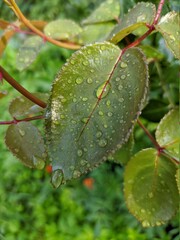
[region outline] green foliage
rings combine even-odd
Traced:
[[[127,166],[125,171],[124,188],[126,201],[128,209],[132,212],[135,217],[141,221],[144,227],[157,226],[167,221],[177,212],[179,204],[178,189],[175,180],[176,166],[166,158],[163,156],[158,156],[156,150],[151,148],[149,149],[143,150],[132,157]]]
[[[60,174],[64,175],[64,181],[79,177],[82,174],[87,172],[107,159],[108,155],[112,153],[119,148],[128,138],[133,127],[133,121],[138,117],[139,113],[142,109],[146,96],[148,84],[148,73],[142,52],[137,48],[128,49],[120,60],[121,52],[119,48],[109,43],[101,43],[85,47],[73,55],[59,73],[53,84],[52,92],[46,113],[46,134],[49,156],[55,170],[60,169]],[[121,132],[117,135],[116,129],[120,128]],[[68,151],[64,146],[70,145]],[[62,156],[60,160],[58,156]]]
[[[45,133],[43,138],[38,129],[28,122],[17,119],[35,117],[39,114],[44,114],[43,109],[23,97],[15,98],[11,103],[9,109],[10,115],[14,118],[7,130],[5,140],[8,147],[14,155],[31,168],[44,168],[46,155],[48,160],[52,161],[53,171],[51,178],[52,183],[55,188],[73,178],[78,178],[107,160],[126,165],[125,170],[125,195],[128,208],[144,227],[158,226],[170,220],[176,212],[178,207],[179,171],[178,167],[179,161],[179,132],[176,128],[179,122],[177,107],[179,101],[177,80],[178,76],[177,72],[179,64],[173,57],[179,58],[178,52],[179,44],[178,13],[171,11],[177,8],[176,0],[166,4],[163,10],[164,17],[160,18],[159,22],[154,24],[155,17],[157,13],[154,4],[149,2],[107,0],[103,3],[91,1],[92,8],[75,17],[82,11],[82,7],[90,6],[90,1],[71,1],[70,9],[76,14],[71,17],[82,23],[77,24],[71,20],[65,20],[70,16],[58,15],[58,0],[51,2],[51,9],[46,19],[51,19],[49,23],[45,22],[41,29],[49,36],[72,45],[68,41],[84,45],[91,44],[81,48],[71,56],[72,51],[64,50],[59,50],[53,46],[46,46],[46,36],[42,39],[36,36],[26,38],[22,46],[24,35],[20,38],[16,37],[11,43],[16,52],[20,48],[17,58],[17,69],[22,70],[28,67],[27,72],[17,73],[15,66],[15,54],[6,49],[3,56],[2,61],[9,71],[18,79],[26,79],[23,84],[32,92],[49,92],[51,82],[60,65],[62,66],[53,83],[45,114]],[[36,203],[37,212],[35,229],[28,239],[59,239],[59,234],[65,239],[125,239],[159,239],[171,239],[172,235],[145,233],[127,229],[129,222],[120,217],[121,211],[115,206],[120,206],[120,198],[113,198],[114,194],[119,193],[118,176],[122,182],[122,174],[105,167],[101,174],[95,171],[90,175],[89,183],[83,182],[87,189],[79,188],[81,182],[75,181],[60,190],[64,193],[54,201],[53,196],[46,216],[54,222],[59,218],[58,204],[60,201],[62,213],[65,217],[58,221],[58,225],[48,224],[43,215],[44,210]],[[9,239],[26,237],[18,235],[18,229],[23,228],[24,222],[18,214],[19,221],[14,220],[10,226],[3,222],[1,234]],[[16,28],[6,35],[5,20],[0,21],[0,26],[4,31],[0,39],[1,55],[8,41],[16,32]],[[138,128],[134,126],[141,112],[146,129],[141,125],[147,136]],[[43,2],[42,6],[38,5],[29,14],[36,17],[36,11],[49,8],[49,3]],[[45,184],[36,186],[49,194],[55,193]],[[18,205],[19,198],[23,201],[27,198],[23,195],[14,200],[22,213],[23,204]],[[147,63],[149,64],[150,77],[149,102],[147,98],[148,78],[148,70]],[[0,92],[2,111],[7,98]],[[73,194],[78,195],[79,190],[78,204],[70,200]],[[12,161],[8,161],[4,168],[9,171],[13,166]],[[156,30],[162,34],[148,35],[147,30]],[[48,178],[42,173],[37,173],[38,177],[42,181]],[[29,12],[31,1],[24,5],[24,10]],[[3,219],[12,217],[5,214],[6,209],[1,210]],[[37,97],[45,101],[48,97],[37,93]],[[16,184],[9,182],[6,191],[7,193],[11,184],[17,189],[18,182]],[[46,193],[40,197],[39,203],[45,202],[42,198],[48,198]],[[100,180],[97,188],[94,182],[93,176]],[[24,27],[17,23],[18,31],[23,31]],[[2,189],[2,200],[5,204],[6,198]],[[98,204],[95,196],[100,196],[102,201]],[[108,199],[103,209],[101,207],[103,200]],[[147,129],[156,135],[156,139],[148,133]],[[61,9],[67,9],[66,3],[62,3]],[[70,218],[64,215],[70,208]],[[42,129],[42,123],[37,122],[36,126]],[[157,149],[143,149],[152,146],[153,144]],[[125,230],[121,233],[120,227],[124,225]],[[71,216],[77,209],[76,218]],[[48,148],[45,152],[44,139]],[[111,163],[112,168],[120,168]],[[39,53],[38,62],[34,61]],[[79,233],[83,222],[83,231]],[[140,48],[132,47],[140,44]],[[21,184],[27,176],[20,180]],[[84,204],[81,209],[79,202]],[[45,46],[40,52],[41,45]],[[15,176],[9,174],[10,179]],[[147,57],[147,61],[144,55],[142,49]],[[127,141],[132,131],[131,138]],[[111,210],[113,215],[108,215]],[[179,231],[174,227],[174,232]],[[26,210],[30,211],[28,206]],[[137,222],[133,226],[137,226]]]
[[[45,163],[46,156],[44,142],[42,137],[37,128],[34,127],[31,123],[27,122],[21,122],[19,123],[10,125],[7,130],[5,138],[5,141],[7,146],[14,155],[18,158],[27,166],[31,168],[33,167],[36,168],[41,169],[44,167]]]

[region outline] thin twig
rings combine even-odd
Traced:
[[[62,42],[61,42],[47,36],[33,25],[23,14],[19,8],[14,0],[10,0],[8,1],[9,2],[5,1],[12,9],[17,16],[24,24],[27,27],[33,32],[37,35],[38,35],[44,39],[44,40],[49,42],[60,47],[76,50],[80,48],[81,46],[77,44],[69,42],[70,43]]]
[[[46,103],[41,100],[32,94],[23,87],[11,76],[9,74],[1,65],[0,67],[0,73],[2,74],[3,78],[4,79],[12,86],[24,96],[30,100],[31,101],[43,108],[46,108]]]
[[[40,116],[28,117],[30,118],[19,119],[19,120],[15,118],[13,120],[9,121],[0,121],[0,125],[7,125],[16,124],[20,122],[24,122],[36,120],[40,119],[44,119],[44,116],[42,115],[38,115]]]

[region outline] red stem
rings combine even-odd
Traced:
[[[157,24],[161,14],[163,5],[164,5],[165,0],[160,0],[160,1],[157,12],[155,18],[153,22],[153,25],[156,25]]]
[[[42,119],[45,117],[42,115],[38,116],[36,116],[22,119],[18,120],[19,119],[14,118],[14,120],[8,121],[0,121],[0,125],[7,125],[16,124],[20,122],[27,121],[25,122],[29,121],[41,119]]]
[[[7,71],[1,66],[0,67],[0,72],[5,80],[18,91],[24,96],[30,100],[31,101],[43,108],[46,108],[46,103],[42,101],[38,98],[32,94],[23,87],[17,82],[16,81],[13,77],[11,77]]]

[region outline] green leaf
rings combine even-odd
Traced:
[[[156,9],[154,4],[150,3],[140,2],[132,8],[124,17],[120,23],[120,24],[117,25],[111,33],[108,39],[115,44],[122,40],[123,38],[131,33],[137,29],[143,26],[148,30],[148,29],[146,26],[146,24],[152,24],[156,13]]]
[[[175,179],[176,167],[170,160],[158,154],[155,149],[150,148],[141,151],[131,158],[126,167],[125,172],[124,189],[126,201],[127,206],[130,212],[141,222],[144,227],[157,226],[163,224],[170,219],[171,219],[178,209],[179,203],[179,196],[176,181]]]
[[[178,168],[176,172],[176,180],[179,193],[180,193],[180,168]]]
[[[127,164],[127,163],[130,159],[132,155],[132,151],[134,144],[134,140],[133,135],[132,133],[127,143],[123,144],[121,148],[116,151],[113,155],[108,156],[108,160],[114,162],[118,164],[124,165]]]
[[[28,37],[20,48],[18,53],[17,56],[17,67],[19,70],[23,70],[29,66],[37,57],[39,53],[41,48],[43,45],[43,39],[41,37],[37,36],[32,36],[34,37]]]
[[[32,115],[37,114],[44,112],[44,108],[42,108],[31,101],[22,95],[12,100],[9,107],[9,111],[12,117],[18,118],[21,117],[28,117]],[[48,100],[49,94],[43,93],[35,93],[34,95],[43,101],[45,101],[46,102]]]
[[[82,21],[82,24],[89,24],[98,23],[107,22],[113,20],[114,20],[119,17],[120,11],[120,5],[118,0],[108,0],[104,2],[93,12],[92,13],[89,17]]]
[[[128,49],[120,61],[121,50],[115,45],[106,42],[87,46],[74,53],[68,61],[62,68],[54,82],[46,113],[46,117],[45,121],[47,142],[49,157],[52,161],[54,171],[59,169],[64,173],[63,182],[78,177],[100,164],[101,162],[106,160],[109,154],[115,152],[128,138],[132,130],[135,120],[139,114],[145,100],[147,92],[148,78],[148,72],[143,53],[137,48]]]
[[[110,22],[106,23],[102,23],[90,25],[88,25],[83,28],[83,31],[76,37],[78,38],[80,43],[87,44],[97,42],[103,41],[107,38],[109,34],[112,30],[113,29],[115,24],[113,22]]]
[[[179,159],[180,153],[179,154],[180,135],[179,120],[179,113],[178,109],[173,109],[167,114],[166,114],[160,122],[157,128],[156,133],[156,139],[160,146],[165,147],[166,150],[173,156],[178,159]]]
[[[54,39],[61,40],[69,40],[74,41],[75,39],[74,37],[82,31],[81,27],[78,24],[71,20],[65,19],[59,19],[54,21],[53,21],[47,24],[44,29],[44,33],[48,36]]]
[[[139,47],[142,49],[145,54],[147,58],[147,59],[152,60],[159,60],[159,61],[163,59],[165,56],[159,51],[155,48],[149,45],[143,45]]]
[[[28,122],[21,122],[17,124],[13,124],[8,127],[5,138],[5,142],[10,151],[26,166],[32,168],[36,168],[40,169],[44,168],[46,155],[44,143],[43,139],[38,129]]]
[[[155,26],[158,31],[162,34],[164,38],[168,48],[170,49],[176,58],[180,59],[180,50],[179,52],[180,46],[180,29],[179,24],[180,14],[177,12],[170,12],[161,18],[159,23]]]

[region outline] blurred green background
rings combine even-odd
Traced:
[[[128,211],[125,205],[123,194],[123,166],[108,162],[103,164],[97,169],[83,177],[55,190],[50,183],[50,174],[45,170],[32,170],[25,167],[6,149],[4,142],[4,137],[7,126],[3,124],[0,128],[0,203],[0,240],[104,240],[145,240],[160,239],[165,240],[178,240],[178,215],[165,225],[159,227],[144,229],[141,225]],[[17,50],[26,37],[22,34],[17,34],[10,42],[3,55],[0,60],[0,64],[26,88],[32,92],[49,92],[51,87],[51,83],[55,75],[67,58],[71,56],[72,51],[58,48],[48,43],[46,43],[37,59],[29,68],[24,71],[20,72],[16,69],[16,60]],[[169,95],[173,97],[174,104],[177,104],[176,94],[178,90],[177,77],[178,64],[166,49],[160,36],[149,38],[146,43],[158,48],[163,54],[162,62],[158,64],[160,71],[162,80],[164,74],[169,76],[163,84],[167,87],[166,91],[162,90],[162,82],[157,81],[160,76],[154,63],[150,64],[151,83],[150,100],[149,104],[144,112],[144,123],[149,129],[153,133],[160,118],[168,111],[169,102]],[[73,0],[65,1],[59,0],[47,1],[27,0],[29,1],[16,0],[22,10],[28,18],[33,19],[53,20],[59,18],[69,18],[79,21],[87,16],[102,0]],[[0,84],[0,91],[7,91],[7,95],[0,100],[0,120],[11,120],[8,110],[9,102],[15,97],[20,95],[8,83],[4,82]],[[151,144],[141,129],[135,127],[135,138],[136,142],[134,150],[135,152],[142,148],[151,146]],[[0,17],[9,20],[15,19],[13,12],[0,0]],[[121,6],[121,14],[125,13],[129,7],[131,7],[138,1],[130,0],[131,1],[120,0]],[[165,12],[172,9],[178,10],[178,1],[168,1],[163,10]],[[159,106],[158,110],[154,108],[153,101]],[[43,122],[36,122],[41,127]],[[157,5],[158,1],[152,1]],[[157,118],[157,111],[159,114]]]

